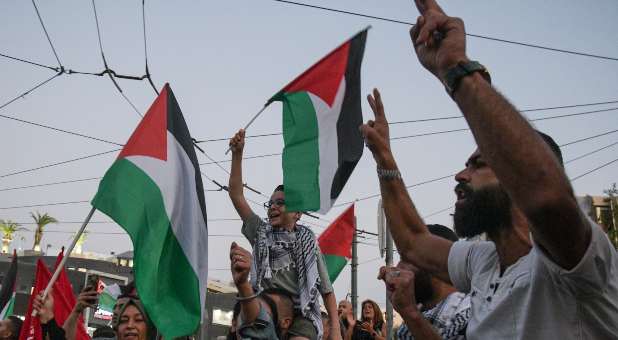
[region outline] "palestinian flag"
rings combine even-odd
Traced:
[[[187,125],[170,87],[166,84],[102,180],[92,205],[106,214],[126,230],[132,240],[134,251],[134,272],[137,289],[148,315],[165,338],[169,339],[192,334],[196,331],[202,319],[207,283],[207,229],[204,193],[199,166]]]
[[[15,301],[15,293],[17,273],[17,257],[15,249],[13,253],[13,258],[10,266],[2,282],[2,287],[0,291],[0,320],[4,320],[9,316],[13,314],[13,310]]]
[[[286,206],[287,211],[318,211],[323,214],[327,213],[339,195],[362,155],[364,146],[359,127],[362,123],[360,84],[360,72],[367,33],[365,29],[326,56],[286,86],[267,102],[278,101],[283,102],[283,129],[284,147],[282,159]]]
[[[328,271],[330,282],[334,282],[347,263],[347,259],[352,257],[351,251],[354,232],[355,232],[355,225],[354,206],[353,204],[347,209],[333,222],[329,226],[318,238],[318,243]]]

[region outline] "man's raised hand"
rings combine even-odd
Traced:
[[[244,129],[240,129],[229,141],[229,145],[233,155],[238,154],[242,155],[243,149],[244,149],[245,139],[245,131]]]
[[[381,98],[380,92],[376,89],[373,90],[373,97],[371,94],[366,97],[374,114],[374,120],[370,120],[365,124],[361,125],[360,129],[365,139],[366,144],[373,154],[375,160],[379,164],[386,154],[390,153],[389,127],[385,116],[384,107]]]
[[[413,271],[395,267],[381,267],[380,269],[378,279],[384,280],[386,287],[387,295],[396,311],[403,315],[406,313],[414,312],[418,312],[416,305],[416,298],[414,294],[414,278],[415,276]]]
[[[466,55],[466,46],[464,22],[460,18],[448,17],[435,0],[415,0],[415,4],[421,15],[418,17],[417,22],[410,30],[410,35],[418,58],[422,65],[444,83],[444,77],[448,70],[460,62],[469,60]]]
[[[238,287],[239,285],[247,283],[251,266],[252,260],[252,256],[250,252],[236,244],[236,242],[233,242],[230,249],[231,270],[234,283]]]

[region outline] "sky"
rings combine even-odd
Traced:
[[[393,122],[456,115],[460,113],[439,82],[419,65],[411,47],[407,25],[335,13],[268,0],[231,0],[227,1],[147,1],[145,6],[148,62],[153,81],[158,88],[169,82],[178,100],[193,137],[199,140],[229,138],[244,125],[274,93],[328,52],[370,24],[361,79],[363,95],[375,87],[381,90],[388,119]],[[19,174],[15,172],[117,149],[114,145],[0,118],[0,218],[21,222],[25,228],[32,230],[30,212],[48,213],[62,222],[47,227],[41,246],[53,253],[69,242],[91,207],[85,203],[12,208],[50,203],[90,201],[97,189],[98,180],[115,159],[117,152]],[[618,100],[618,61],[586,57],[467,37],[468,56],[489,67],[494,85],[520,110]],[[463,18],[468,33],[617,58],[618,3],[612,0],[485,2],[442,1],[446,13]],[[141,119],[107,78],[66,73],[1,109],[0,114],[68,130],[123,144]],[[91,1],[64,0],[36,3],[62,65],[75,71],[98,72],[104,70]],[[456,173],[476,147],[469,130],[393,141],[391,145],[406,183],[410,185]],[[96,1],[103,49],[110,68],[119,74],[142,76],[145,68],[141,1],[107,1]],[[0,2],[0,53],[54,67],[58,64],[30,1],[5,0]],[[209,258],[210,278],[230,281],[228,253],[232,240],[250,246],[240,234],[241,225],[226,193],[205,179],[210,247],[203,254]],[[378,198],[362,199],[379,193],[375,164],[367,149],[336,204],[355,201],[358,228],[376,233]],[[537,122],[533,124],[562,144],[617,129],[617,111],[610,111]],[[453,177],[410,188],[410,195],[427,222],[452,226]],[[0,106],[53,75],[55,71],[0,57]],[[306,0],[310,4],[411,22],[419,15],[412,1],[333,0],[329,1]],[[130,238],[104,214],[96,212],[88,229],[90,233],[83,250],[105,254],[132,249]],[[371,298],[383,305],[385,301],[384,285],[374,279],[382,262],[373,236],[359,244],[359,299]],[[282,180],[280,155],[246,160],[243,165],[246,183],[266,195]],[[617,181],[617,162],[572,182],[577,195],[597,195]],[[464,119],[391,125],[391,137],[465,128]],[[567,175],[574,177],[616,159],[618,146],[613,146],[566,165]],[[146,81],[118,80],[125,94],[143,114],[156,96]],[[275,102],[248,129],[247,135],[281,132],[281,105]],[[562,148],[566,161],[618,141],[618,132]],[[281,136],[246,139],[245,156],[280,153],[284,145]],[[614,104],[526,113],[534,118],[614,108]],[[348,206],[344,203],[318,219],[302,218],[318,234]],[[207,154],[215,160],[226,160],[226,140],[200,144]],[[350,270],[348,266],[334,284],[337,298],[344,298],[350,289]],[[213,163],[200,166],[207,176],[225,185],[229,175]],[[31,249],[33,231],[20,231],[12,246]],[[24,189],[5,189],[78,179],[85,181]],[[364,121],[373,117],[367,102],[362,102]],[[264,202],[266,197],[246,191],[248,199]],[[266,215],[263,207],[253,205],[257,214]],[[200,164],[210,160],[198,153]],[[229,162],[219,163],[229,171]]]

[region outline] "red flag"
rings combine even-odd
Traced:
[[[42,331],[38,317],[32,317],[33,303],[34,299],[40,292],[44,290],[51,276],[49,271],[40,258],[37,262],[34,287],[32,294],[29,299],[28,308],[25,315],[25,319],[22,325],[19,340],[42,340]]]
[[[40,324],[38,317],[31,317],[33,307],[32,306],[34,299],[39,293],[45,289],[52,275],[40,258],[37,262],[37,269],[35,279],[35,285],[30,298],[25,320],[20,333],[20,340],[42,340],[42,336]],[[72,290],[72,286],[64,269],[62,269],[50,293],[53,297],[54,301],[54,318],[57,324],[61,327],[67,319],[76,303],[76,299]],[[86,340],[90,339],[83,324],[83,319],[80,315],[76,333],[76,340]],[[56,260],[56,267],[64,257],[61,251]]]
[[[355,229],[354,206],[353,204],[348,208],[335,220],[329,226],[318,238],[318,243],[328,271],[330,281],[334,282],[347,263],[347,258],[351,258],[351,249]]]

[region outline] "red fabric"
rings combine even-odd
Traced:
[[[355,227],[354,204],[353,204],[334,220],[329,226],[318,238],[318,243],[322,254],[329,255],[335,255],[350,258],[352,257],[351,250]]]
[[[166,84],[133,133],[118,157],[120,159],[125,157],[138,155],[143,156],[147,156],[159,159],[165,161],[167,160],[167,113],[169,89],[169,85]]]
[[[345,75],[348,60],[350,45],[350,41],[348,41],[323,58],[285,87],[283,91],[287,93],[305,91],[310,92],[319,97],[332,107],[337,92],[342,79]]]
[[[44,290],[51,276],[48,269],[40,259],[37,262],[34,287],[32,294],[29,300],[27,311],[25,315],[25,319],[22,325],[19,340],[42,340],[42,331],[38,317],[32,317],[33,303],[35,297],[39,292]]]
[[[52,275],[41,259],[38,259],[34,288],[30,297],[27,311],[20,335],[19,340],[42,340],[42,336],[40,322],[38,317],[31,318],[33,308],[32,305],[35,297],[42,291],[44,291]],[[53,297],[54,301],[54,318],[57,324],[61,327],[67,319],[76,303],[76,299],[72,290],[72,286],[64,269],[62,269],[50,293]],[[83,319],[80,315],[76,333],[76,340],[86,340],[90,339],[83,324]],[[58,256],[56,262],[56,267],[64,257],[62,251]]]

